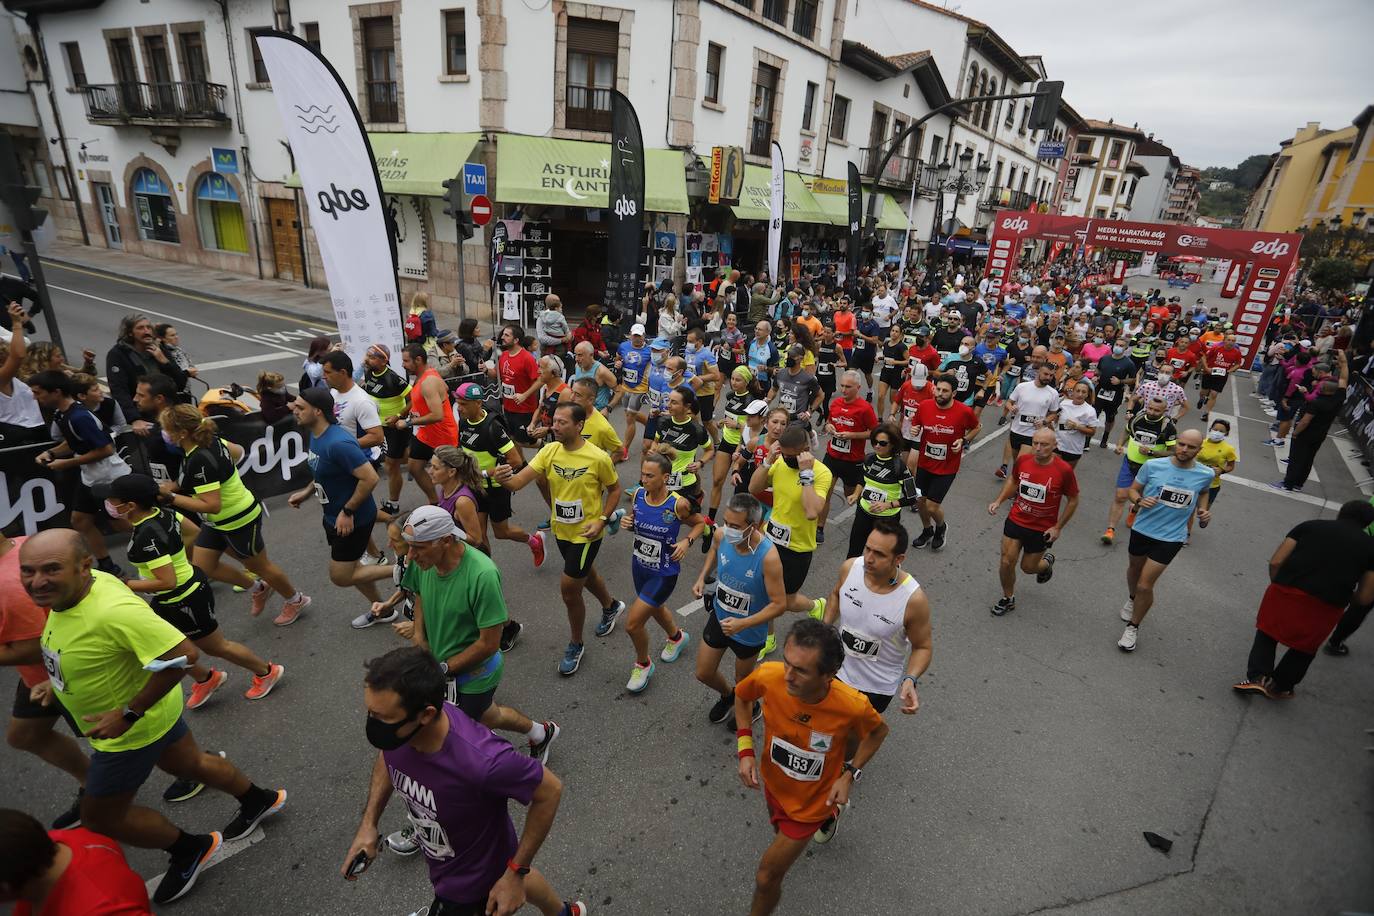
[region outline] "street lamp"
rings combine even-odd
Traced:
[[[978,154],[976,167],[974,166],[975,150],[971,146],[961,152],[957,159],[959,168],[956,173],[947,157],[935,167],[935,185],[936,205],[931,237],[943,234],[948,235],[942,225],[945,194],[950,193],[956,194],[951,218],[957,220],[957,212],[964,196],[970,194],[977,196],[983,190],[991,170],[991,161]]]

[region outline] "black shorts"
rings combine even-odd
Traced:
[[[446,677],[446,700],[460,709],[473,721],[480,722],[481,717],[494,703],[494,694],[498,688],[494,687],[489,690],[477,693],[461,693],[455,679]]]
[[[140,748],[121,751],[92,751],[86,785],[86,795],[93,797],[104,797],[136,792],[147,779],[167,748],[187,735],[191,731],[180,717],[163,736]]]
[[[355,521],[353,529],[348,535],[340,535],[335,531],[334,526],[327,523],[323,524],[327,541],[330,547],[330,556],[332,561],[345,562],[355,562],[362,558],[371,535],[372,526],[360,524]]]
[[[1100,392],[1093,405],[1102,412],[1107,423],[1114,423],[1121,401],[1125,395],[1124,391],[1116,391],[1116,397],[1109,401],[1101,399]]]
[[[764,644],[748,645],[726,635],[723,630],[712,605],[708,600],[706,608],[706,620],[702,633],[703,643],[711,648],[723,651],[728,649],[734,653],[736,657],[741,659],[756,658]]]
[[[1056,447],[1055,454],[1072,466],[1075,465],[1082,456],[1082,453],[1075,454],[1066,452]]]
[[[583,543],[579,543],[556,538],[558,549],[564,561],[563,574],[573,579],[584,579],[589,575],[601,545],[602,539]]]
[[[898,388],[902,385],[904,368],[889,368],[885,367],[880,374],[879,380],[890,388],[894,389]]]
[[[1024,527],[1014,522],[1008,517],[1004,524],[1003,535],[1007,538],[1020,541],[1026,554],[1033,555],[1044,553],[1048,549],[1049,545],[1044,531],[1038,531]]]
[[[850,368],[854,368],[867,374],[873,370],[875,363],[875,349],[867,346],[861,349],[855,348],[852,352],[852,357],[847,354],[846,358]]]
[[[915,485],[926,499],[937,504],[942,504],[951,488],[957,474],[937,474],[918,466],[914,476]]]
[[[921,445],[919,441],[910,439],[903,437],[902,442],[899,450],[904,454],[913,450],[919,451]]]
[[[386,458],[398,460],[404,458],[411,443],[412,436],[409,428],[398,429],[390,426],[383,427],[385,447],[384,454]]]
[[[96,498],[91,488],[84,484],[80,479],[79,473],[73,473],[74,483],[69,496],[69,511],[98,516],[104,514],[103,502]]]
[[[1227,375],[1215,376],[1209,374],[1201,377],[1201,390],[1220,392],[1224,390],[1228,377]]]
[[[490,520],[494,523],[503,523],[512,517],[512,493],[502,486],[498,485],[493,487],[488,487],[486,493],[486,511]]]
[[[64,705],[54,696],[50,705],[44,706],[33,701],[30,696],[30,688],[20,679],[17,683],[16,694],[12,710],[12,719],[50,719],[59,717],[65,720],[75,735],[83,735],[82,731]]]
[[[434,453],[434,447],[423,442],[416,436],[412,436],[408,446],[409,450],[409,459],[413,461],[428,462]]]
[[[239,559],[251,558],[262,552],[266,547],[262,532],[264,513],[259,512],[258,516],[243,526],[226,531],[211,527],[209,524],[202,524],[194,542],[194,546],[222,553],[227,550]]]
[[[1010,442],[1014,455],[1023,446],[1028,447],[1032,444],[1033,438],[1010,430],[1009,435]]]
[[[722,438],[720,442],[716,444],[716,449],[717,453],[729,456],[733,456],[739,447],[739,443],[731,443]]]
[[[211,635],[218,627],[215,611],[215,600],[207,578],[201,570],[197,569],[195,578],[196,586],[188,594],[171,601],[161,601],[155,596],[150,596],[150,604],[157,615],[183,633],[188,639],[195,641]]]
[[[1132,556],[1143,556],[1162,565],[1167,566],[1183,547],[1183,542],[1173,542],[1156,539],[1132,529],[1128,546],[1128,553]]]
[[[893,695],[886,695],[878,694],[866,691],[859,691],[866,696],[876,711],[880,714],[884,713],[894,697]]]
[[[863,483],[863,463],[837,458],[828,454],[822,460],[823,465],[831,470],[833,477],[843,483],[846,495],[854,487]]]
[[[775,545],[782,567],[784,590],[785,595],[792,595],[798,593],[806,580],[812,560],[813,552],[809,551],[802,552]]]
[[[689,503],[692,512],[701,512],[704,507],[704,493],[700,481],[700,476],[699,474],[697,480],[693,482],[690,489],[678,489],[671,492],[686,499]]]
[[[985,407],[988,402],[991,395],[990,389],[984,387],[974,393],[970,406],[974,408],[980,408]]]
[[[535,411],[520,413],[503,409],[503,416],[512,439],[521,445],[530,445],[534,444],[528,433],[528,427],[535,415]]]
[[[697,398],[697,404],[700,421],[704,423],[711,421],[714,416],[717,395],[711,394],[709,395],[699,395]]]

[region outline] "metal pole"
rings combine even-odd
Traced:
[[[462,228],[460,224],[457,241],[457,265],[459,319],[465,321],[467,317],[465,298],[464,239],[462,233]]]
[[[21,230],[21,239],[32,276],[33,284],[38,295],[38,301],[41,306],[51,342],[60,347],[70,363],[70,356],[63,345],[52,303],[47,289],[40,256],[30,230]]]

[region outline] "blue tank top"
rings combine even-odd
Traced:
[[[659,576],[674,576],[680,573],[680,562],[672,559],[673,546],[680,538],[681,521],[677,514],[678,500],[684,498],[670,492],[662,504],[656,506],[648,502],[647,492],[642,486],[635,490],[634,503],[634,538],[632,561],[637,568],[646,573]]]
[[[773,542],[765,535],[750,554],[741,554],[734,545],[722,542],[717,555],[717,578],[713,602],[714,610],[718,620],[747,617],[761,610],[770,602],[764,579],[763,562]],[[747,646],[762,645],[767,638],[767,624],[763,623],[735,633],[733,639]]]
[[[596,383],[596,376],[601,364],[594,362],[589,369],[583,370],[574,363],[571,381],[576,381],[582,379],[589,379]],[[598,410],[604,409],[609,403],[612,392],[609,388],[598,383],[597,392],[594,406]]]
[[[647,343],[641,347],[636,348],[630,340],[621,342],[618,352],[622,362],[622,379],[628,391],[641,392],[647,390],[647,369],[651,362],[651,348]]]
[[[668,398],[670,392],[669,373],[664,366],[651,364],[648,373],[648,405],[650,410],[659,412],[666,411]]]

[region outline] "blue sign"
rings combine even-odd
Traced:
[[[1047,141],[1039,143],[1037,157],[1041,159],[1059,159],[1064,157],[1066,153],[1066,144],[1062,142]]]
[[[212,148],[212,161],[214,171],[223,174],[237,174],[239,170],[237,155],[237,151],[233,149],[219,148]]]
[[[463,180],[464,192],[470,196],[487,194],[487,174],[486,165],[479,163],[465,163],[463,167]]]

